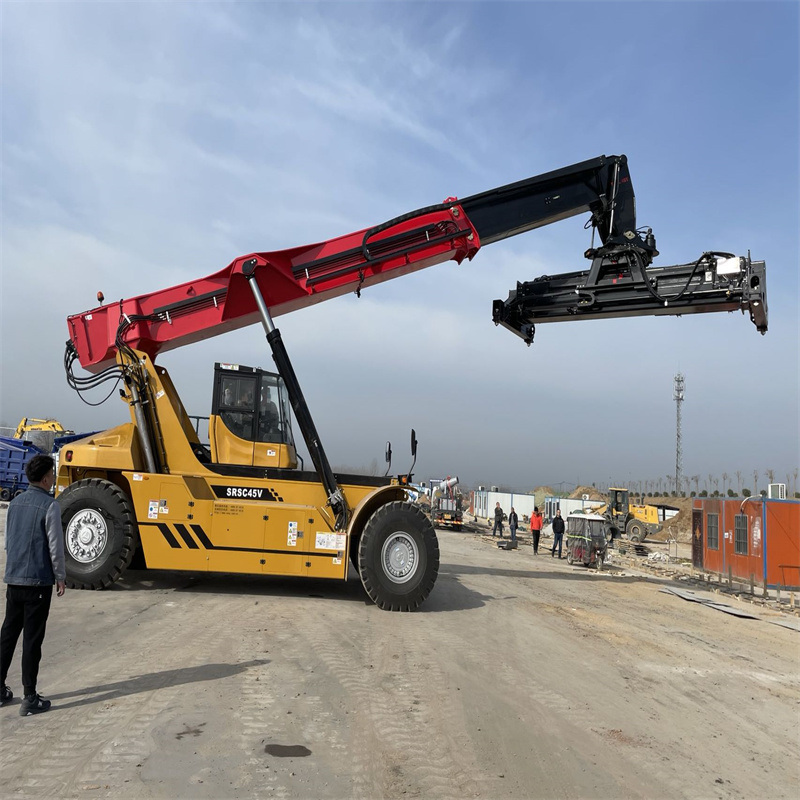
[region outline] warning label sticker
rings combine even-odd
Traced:
[[[316,549],[335,550],[344,550],[346,545],[346,534],[326,532],[316,532],[315,545]]]
[[[148,507],[148,519],[157,519],[158,517],[160,504],[159,500],[150,500]]]
[[[298,525],[299,524],[295,521],[288,523],[288,529],[287,546],[295,547],[297,542]]]

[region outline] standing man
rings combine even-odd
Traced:
[[[0,631],[0,706],[12,701],[13,693],[5,682],[20,633],[23,637],[21,667],[24,696],[20,708],[20,716],[27,716],[47,711],[52,703],[40,697],[36,690],[41,653],[54,585],[60,598],[65,592],[65,570],[64,541],[59,505],[50,493],[54,484],[54,460],[48,455],[37,455],[27,463],[26,472],[30,485],[28,490],[13,499],[8,508],[6,524],[6,615]]]
[[[508,517],[508,521],[510,530],[510,535],[511,541],[515,546],[517,541],[516,537],[516,533],[518,525],[518,517],[513,506],[512,506]]]
[[[531,517],[531,524],[530,522],[532,537],[534,555],[538,555],[539,542],[543,526],[543,519],[542,515],[539,511],[538,507],[534,507],[534,511]]]
[[[500,538],[503,538],[503,527],[502,522],[504,513],[501,507],[499,502],[497,501],[494,513],[494,526],[492,532],[493,538],[498,530]]]
[[[562,557],[562,548],[563,534],[565,529],[565,525],[560,509],[558,509],[552,524],[554,538],[553,547],[551,553],[551,557],[555,556],[556,546],[558,549],[558,556],[560,560]]]

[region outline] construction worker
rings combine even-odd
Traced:
[[[538,555],[539,542],[543,525],[543,519],[542,515],[539,511],[538,507],[534,507],[534,511],[531,517],[530,527],[532,535],[533,550],[534,555]]]
[[[551,553],[551,557],[555,556],[556,547],[558,549],[558,556],[560,560],[562,557],[562,548],[563,536],[565,529],[565,525],[560,509],[557,509],[555,518],[553,520],[552,526],[554,539]]]
[[[516,544],[516,533],[518,525],[518,516],[513,506],[512,506],[509,514],[508,519],[510,531],[510,537],[512,542]]]
[[[501,539],[503,538],[503,524],[502,524],[504,513],[498,500],[495,507],[494,516],[494,526],[492,531],[492,535],[494,538],[496,530],[498,532]]]
[[[22,717],[47,711],[52,704],[37,693],[37,679],[54,583],[59,597],[65,594],[65,566],[64,541],[59,504],[50,493],[55,481],[53,457],[38,454],[27,463],[26,472],[30,486],[25,492],[13,499],[8,508],[6,532],[6,615],[0,631],[0,706],[13,700],[13,693],[5,682],[20,634],[23,638],[21,665],[24,696],[19,711]]]

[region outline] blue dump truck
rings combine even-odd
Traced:
[[[28,488],[29,483],[25,471],[25,466],[35,455],[49,454],[56,458],[61,447],[77,440],[92,435],[91,433],[68,433],[64,435],[52,437],[52,446],[48,448],[42,446],[44,442],[36,444],[29,440],[9,437],[0,437],[0,501],[8,501]]]
[[[32,457],[42,453],[39,449],[31,443],[19,439],[0,437],[0,500],[7,501],[28,488],[28,481],[25,472],[25,467]]]

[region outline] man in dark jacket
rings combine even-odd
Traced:
[[[563,534],[565,529],[565,525],[560,509],[557,509],[555,518],[553,519],[552,528],[554,537],[553,546],[551,553],[551,557],[555,556],[556,547],[558,549],[558,557],[562,559],[562,548]]]
[[[513,506],[512,506],[508,517],[508,521],[512,543],[516,543],[516,533],[518,525],[518,516]]]
[[[65,593],[65,570],[64,541],[59,505],[50,493],[54,483],[54,461],[50,456],[37,455],[27,463],[26,472],[30,486],[27,491],[13,499],[8,508],[5,535],[6,558],[5,581],[7,585],[5,618],[0,633],[0,706],[12,701],[13,693],[5,683],[20,633],[23,637],[21,668],[24,695],[20,708],[20,716],[27,716],[47,711],[52,703],[40,697],[36,690],[41,653],[54,583],[59,597]]]
[[[492,532],[493,538],[498,530],[500,538],[503,538],[503,519],[504,513],[499,503],[497,501],[494,513],[494,526]]]

